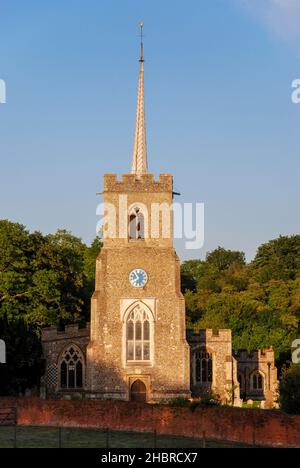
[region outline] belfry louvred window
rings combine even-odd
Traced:
[[[60,363],[60,387],[63,389],[74,389],[83,387],[84,360],[84,359],[81,351],[75,346],[71,346],[66,349],[62,355]]]

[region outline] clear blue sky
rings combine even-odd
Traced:
[[[174,175],[176,189],[182,193],[181,201],[204,202],[206,209],[206,241],[202,251],[185,251],[181,243],[176,245],[181,258],[200,258],[219,245],[245,251],[249,260],[253,257],[258,245],[281,234],[299,233],[300,165],[299,153],[300,107],[291,103],[291,81],[300,77],[300,0],[201,0],[138,0],[53,0],[47,3],[36,0],[0,0],[0,77],[7,83],[7,104],[0,106],[0,217],[21,222],[31,229],[48,233],[64,227],[89,242],[95,237],[97,191],[101,191],[103,172],[129,172],[132,151],[138,75],[138,21],[143,18],[145,25],[145,77],[149,167],[155,173],[170,172]]]

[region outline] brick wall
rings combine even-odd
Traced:
[[[116,401],[62,401],[31,399],[2,399],[0,401],[0,407],[18,405],[18,425],[35,425],[75,427],[108,428],[114,430],[126,430],[150,432],[156,430],[158,434],[166,434],[202,438],[204,430],[207,439],[222,440],[251,444],[290,447],[300,447],[300,416],[292,416],[284,414],[278,411],[246,410],[232,408],[199,408],[192,412],[187,408],[174,408]]]

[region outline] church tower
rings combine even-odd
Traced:
[[[144,64],[143,35],[141,34],[141,46],[136,124],[131,173],[123,175],[121,181],[113,174],[104,174],[104,207],[105,213],[104,236],[104,244],[96,263],[95,291],[92,298],[90,339],[87,351],[87,388],[91,398],[100,398],[143,401],[153,401],[190,396],[190,378],[189,347],[186,341],[185,318],[185,302],[180,290],[180,263],[173,246],[172,219],[173,180],[170,174],[160,174],[158,181],[148,172],[144,96]]]

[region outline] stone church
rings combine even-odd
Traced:
[[[49,398],[96,398],[156,402],[169,399],[199,397],[213,392],[219,395],[223,402],[239,406],[243,400],[259,400],[269,407],[274,405],[277,383],[277,373],[272,349],[250,353],[242,352],[233,357],[231,330],[202,330],[196,332],[185,329],[185,304],[180,285],[180,262],[173,245],[172,224],[172,210],[168,211],[169,220],[162,216],[160,207],[171,207],[174,195],[172,174],[161,174],[157,181],[148,170],[144,102],[144,65],[143,42],[141,42],[137,112],[132,167],[131,173],[123,175],[120,181],[115,174],[105,174],[103,191],[105,212],[104,244],[96,262],[95,291],[91,300],[91,322],[84,328],[71,324],[62,331],[52,327],[44,329],[42,335],[43,350],[46,363],[46,371],[42,384],[44,395]],[[164,225],[167,221],[168,226],[167,235]]]

